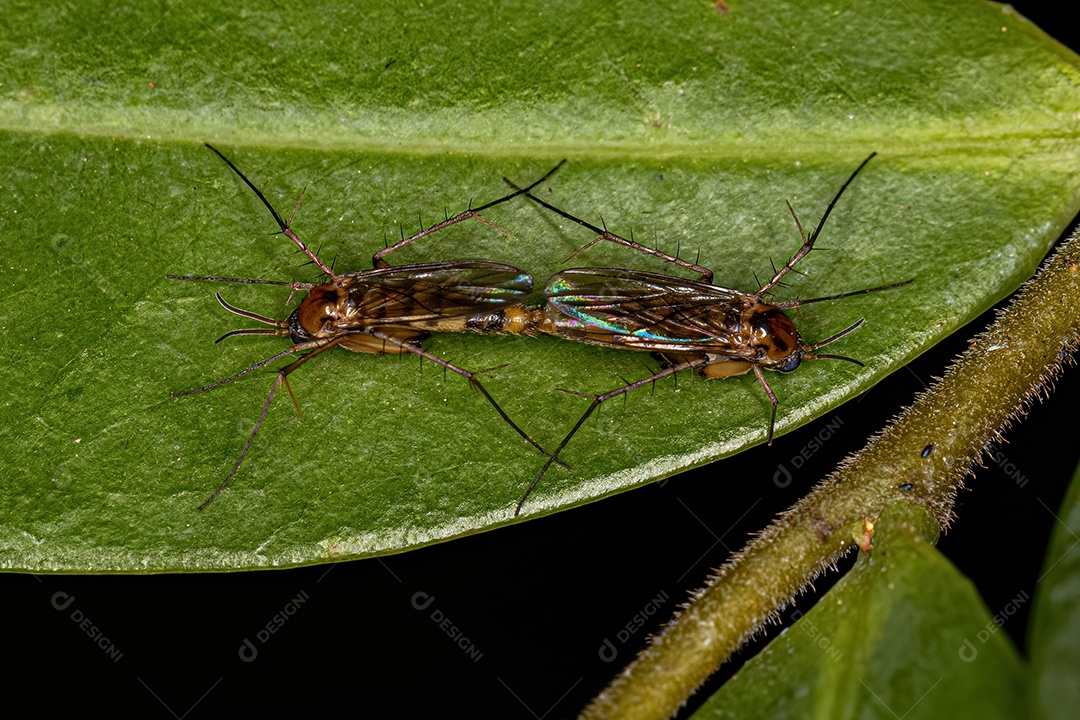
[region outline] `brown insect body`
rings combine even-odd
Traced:
[[[473,373],[458,367],[422,349],[419,343],[433,331],[493,333],[494,329],[477,322],[475,318],[502,314],[503,308],[521,300],[533,289],[530,275],[515,266],[488,260],[463,260],[390,266],[383,258],[395,250],[453,224],[473,218],[505,233],[477,213],[528,191],[518,191],[480,207],[464,211],[374,254],[372,270],[338,275],[301,241],[289,224],[281,218],[260,190],[220,152],[207,145],[253,190],[277,222],[282,232],[330,278],[322,283],[281,282],[220,277],[166,276],[173,279],[277,285],[308,293],[284,322],[232,306],[217,293],[218,302],[229,312],[272,327],[239,329],[225,334],[218,340],[237,335],[274,335],[291,339],[292,346],[223,380],[193,390],[172,394],[178,396],[201,392],[223,385],[285,356],[307,351],[279,371],[248,441],[227,477],[199,509],[205,508],[225,488],[242,463],[259,430],[279,386],[287,383],[287,376],[310,359],[336,346],[364,354],[414,354],[467,379],[516,433],[550,458],[562,465],[510,419]],[[535,184],[550,176],[561,163]]]
[[[819,343],[805,344],[785,311],[802,305],[903,286],[912,281],[812,299],[774,302],[765,299],[809,252],[841,194],[875,154],[871,154],[850,176],[827,207],[817,227],[807,236],[789,203],[790,210],[804,244],[756,293],[743,293],[711,284],[712,270],[624,238],[579,219],[527,192],[527,197],[542,206],[597,233],[598,237],[573,254],[571,258],[604,239],[660,258],[701,274],[697,281],[659,273],[611,268],[575,268],[556,273],[544,289],[547,302],[544,318],[536,324],[540,332],[600,346],[658,353],[667,361],[666,367],[650,376],[602,394],[571,393],[594,400],[554,452],[555,459],[593,411],[603,402],[687,369],[695,369],[707,378],[731,377],[753,371],[772,405],[766,440],[772,442],[778,402],[762,370],[791,372],[808,359],[836,359],[863,365],[849,357],[814,352],[860,327],[862,319]],[[518,503],[517,512],[551,464],[550,458]]]
[[[528,294],[532,288],[531,277],[520,268],[499,262],[463,260],[389,267],[337,276],[329,283],[313,287],[286,321],[293,343],[304,343],[344,336],[339,345],[354,352],[400,354],[409,352],[403,344],[417,344],[434,332],[514,332],[476,323],[474,318],[501,314],[500,310],[484,311],[488,305],[497,306]],[[389,345],[367,332],[376,328],[383,334],[391,336],[403,343]]]
[[[759,297],[701,282],[680,279],[670,275],[611,268],[566,269],[552,277],[547,285],[545,319],[539,331],[569,339],[606,347],[656,352],[677,363],[700,357],[709,360],[701,373],[709,377],[727,377],[748,372],[752,365],[788,373],[798,367],[805,347],[791,319],[777,306],[762,302]]]

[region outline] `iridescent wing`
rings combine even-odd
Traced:
[[[399,325],[425,325],[449,318],[460,318],[522,301],[532,291],[532,280],[528,273],[512,265],[490,261],[450,261],[397,266],[346,275],[352,308],[359,323],[366,325],[394,324]]]
[[[636,350],[680,352],[712,352],[731,356],[743,354],[731,339],[745,303],[741,294],[730,289],[659,273],[607,268],[578,268],[561,272],[552,277],[545,291],[548,301],[548,317],[555,325],[560,336],[589,343]]]

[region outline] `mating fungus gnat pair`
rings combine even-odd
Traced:
[[[275,210],[261,191],[217,149],[207,145],[251,188],[273,216],[280,229],[328,278],[322,283],[281,282],[225,277],[166,276],[172,279],[285,286],[308,294],[286,320],[280,321],[234,307],[216,293],[217,300],[227,311],[271,327],[238,329],[223,335],[276,335],[290,339],[292,346],[223,380],[172,396],[193,394],[221,386],[289,354],[305,353],[279,370],[252,432],[227,477],[199,508],[204,509],[224,490],[248,453],[280,384],[288,387],[287,376],[310,359],[334,347],[370,354],[414,354],[466,378],[485,398],[505,422],[527,442],[548,457],[517,505],[515,515],[546,472],[558,457],[582,424],[603,402],[682,371],[695,368],[706,378],[728,377],[753,371],[773,406],[766,438],[772,441],[778,402],[762,370],[793,372],[803,360],[830,358],[862,364],[852,358],[815,352],[860,327],[862,319],[819,343],[805,344],[784,311],[808,304],[899,287],[908,281],[820,298],[767,303],[767,296],[811,249],[839,197],[875,154],[871,155],[855,170],[828,205],[817,227],[807,236],[789,202],[788,206],[803,241],[798,251],[756,292],[748,294],[714,285],[711,270],[626,239],[584,221],[536,197],[531,191],[553,175],[565,161],[523,189],[506,180],[514,191],[490,203],[464,211],[373,254],[373,269],[337,275],[299,238]],[[593,401],[552,454],[510,419],[474,374],[422,349],[420,343],[432,332],[536,335],[540,333],[605,347],[658,353],[665,361],[660,372],[589,398]],[[611,268],[572,268],[555,274],[545,286],[546,307],[533,309],[520,303],[532,290],[532,276],[514,265],[484,260],[459,260],[390,266],[385,257],[417,240],[470,218],[503,231],[478,213],[522,195],[597,234],[582,250],[604,239],[659,257],[701,275],[696,281],[659,273]]]

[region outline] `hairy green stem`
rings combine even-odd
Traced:
[[[1075,231],[1008,307],[939,381],[877,436],[768,527],[710,579],[707,586],[583,712],[585,718],[665,718],[674,714],[692,693],[722,663],[797,593],[857,544],[872,537],[872,525],[888,502],[899,500],[916,503],[936,517],[942,529],[948,525],[957,492],[989,443],[1047,389],[1080,341],[1080,236]]]

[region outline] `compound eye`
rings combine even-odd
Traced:
[[[781,372],[791,372],[798,368],[802,360],[802,352],[793,352],[785,363],[777,368]]]
[[[290,314],[287,322],[290,333],[290,339],[293,344],[300,344],[310,340],[311,336],[302,326],[299,319],[299,307]]]

